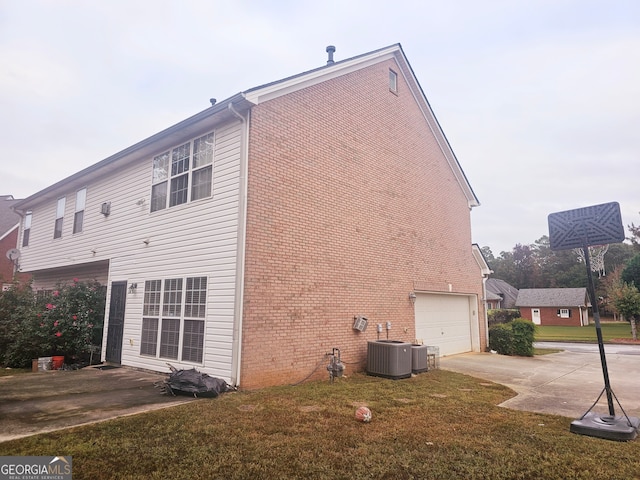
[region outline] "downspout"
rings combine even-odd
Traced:
[[[239,213],[238,226],[237,255],[234,314],[232,364],[233,368],[231,382],[235,386],[240,386],[243,313],[244,281],[244,276],[246,233],[248,166],[248,122],[249,112],[247,112],[247,118],[244,117],[234,109],[233,103],[229,103],[228,109],[233,115],[239,119],[242,124],[241,136],[240,169]]]
[[[483,301],[482,301],[484,313],[485,339],[485,351],[489,349],[489,334],[488,317],[487,294],[486,286],[486,282],[488,278],[488,275],[483,274],[482,279],[482,287]]]

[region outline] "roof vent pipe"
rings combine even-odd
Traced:
[[[326,52],[328,53],[328,57],[327,64],[328,65],[334,64],[333,55],[336,50],[336,47],[331,45],[326,47]]]

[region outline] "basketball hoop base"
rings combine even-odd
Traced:
[[[603,415],[592,412],[588,412],[583,418],[572,421],[570,427],[570,432],[583,435],[618,441],[627,441],[634,440],[637,436],[640,425],[640,419],[634,417]]]

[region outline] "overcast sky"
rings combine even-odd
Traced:
[[[529,244],[548,233],[547,214],[612,201],[620,202],[624,225],[640,222],[640,3],[636,0],[483,0],[350,1],[238,0],[0,0],[0,147],[0,193],[22,199],[208,107],[211,96],[222,100],[241,91],[326,64],[325,46],[335,44],[337,61],[400,42],[446,135],[482,206],[472,210],[473,241],[497,254],[518,244]]]

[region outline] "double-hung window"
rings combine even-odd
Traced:
[[[23,237],[22,246],[25,247],[29,245],[30,234],[32,219],[32,213],[33,212],[29,211],[25,213],[24,222]]]
[[[62,233],[64,214],[66,201],[65,196],[57,200],[56,214],[56,218],[54,228],[54,238],[58,238],[62,237]]]
[[[146,280],[145,285],[141,345],[140,354],[148,356],[194,363],[202,363],[203,359],[207,288],[207,277],[189,277],[160,280]]]
[[[151,212],[179,205],[211,196],[212,185],[214,133],[212,132],[153,157],[152,173]]]
[[[76,193],[76,199],[74,219],[73,230],[73,234],[77,233],[82,232],[83,228],[83,220],[86,201],[86,188],[83,188]]]

